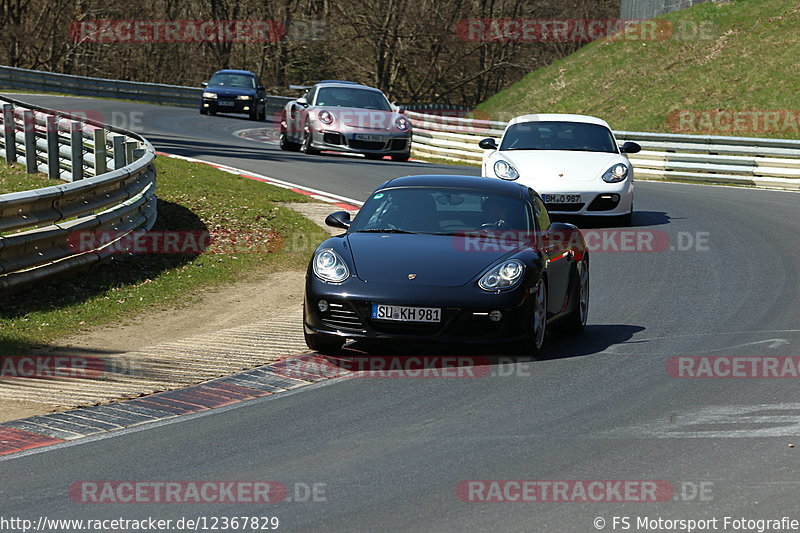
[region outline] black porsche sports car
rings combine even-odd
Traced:
[[[430,175],[395,178],[384,183],[371,194],[352,222],[347,211],[334,212],[325,219],[327,224],[347,231],[326,240],[316,250],[307,269],[304,304],[305,340],[310,348],[327,354],[338,351],[348,339],[460,342],[519,342],[531,353],[537,353],[543,345],[547,329],[552,326],[580,332],[586,324],[589,298],[589,258],[581,232],[571,224],[552,222],[540,196],[534,190],[514,182],[470,176]]]

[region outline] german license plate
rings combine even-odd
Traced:
[[[569,194],[555,193],[553,194],[543,194],[542,197],[545,203],[582,203],[581,194]]]
[[[418,307],[402,306],[379,304],[372,304],[372,319],[385,320],[404,322],[420,322],[437,323],[441,321],[441,308]]]
[[[384,142],[385,138],[379,135],[361,134],[355,134],[355,139],[357,140],[371,142]]]
[[[230,106],[230,107],[234,106],[234,102],[232,101],[218,101],[217,104],[219,106]]]

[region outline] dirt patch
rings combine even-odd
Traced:
[[[261,280],[242,282],[221,289],[205,292],[189,305],[176,309],[155,311],[119,324],[91,329],[69,337],[62,338],[54,345],[43,349],[41,353],[58,353],[74,355],[102,354],[107,356],[140,350],[145,348],[244,325],[251,324],[298,312],[302,304],[305,271],[287,271],[274,273]],[[49,403],[0,399],[0,422],[64,410],[68,407]],[[301,203],[285,205],[298,211],[322,226],[325,216],[337,209],[329,204]],[[328,228],[332,234],[342,231]]]

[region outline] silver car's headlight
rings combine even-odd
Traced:
[[[499,160],[495,162],[493,168],[495,175],[499,178],[506,180],[515,180],[519,178],[519,174],[517,170],[507,161],[503,159],[499,159]]]
[[[216,93],[210,92],[203,92],[202,97],[204,98],[213,99],[217,99],[218,95]]]
[[[327,282],[338,283],[347,279],[350,275],[348,267],[342,258],[332,249],[327,248],[317,251],[313,259],[313,271],[316,276],[322,280]]]
[[[238,95],[237,98],[239,100],[251,100],[252,98],[252,96],[246,95]]]
[[[610,168],[603,174],[602,178],[605,182],[612,183],[616,183],[622,181],[627,178],[629,173],[629,169],[627,165],[620,163],[614,165]]]
[[[525,270],[524,264],[519,259],[512,259],[503,262],[495,266],[482,276],[478,283],[481,289],[491,292],[512,288],[521,280]]]
[[[395,121],[395,126],[401,131],[408,131],[410,127],[410,125],[408,119],[404,117],[397,117]]]

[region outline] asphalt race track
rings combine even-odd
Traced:
[[[800,392],[795,379],[684,379],[671,376],[666,363],[676,356],[800,356],[799,196],[793,193],[677,184],[638,182],[633,229],[670,242],[655,252],[594,251],[589,325],[583,334],[571,338],[552,336],[541,360],[493,365],[486,377],[463,379],[344,379],[212,412],[0,459],[0,498],[5,516],[64,518],[179,518],[185,516],[277,516],[284,531],[524,531],[597,532],[595,518],[604,518],[606,531],[614,529],[613,517],[706,519],[730,517],[760,519],[797,515],[797,495],[800,484],[800,441]],[[336,155],[308,156],[232,135],[256,124],[245,119],[202,116],[195,110],[72,98],[16,96],[21,99],[63,109],[117,112],[141,118],[141,132],[161,151],[206,159],[361,200],[378,184],[391,177],[417,173],[475,173],[475,168],[370,160]],[[312,501],[253,504],[77,504],[67,494],[73,482],[103,480],[132,481],[275,480],[290,488],[324,484],[324,495]],[[670,483],[675,491],[661,502],[468,502],[457,496],[458,483],[469,480],[656,480]]]

